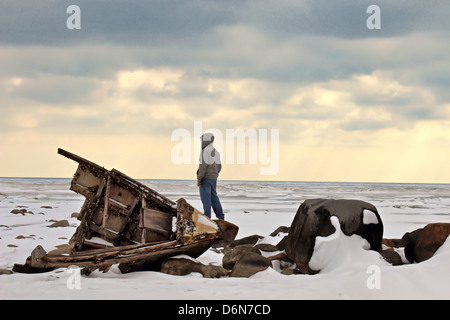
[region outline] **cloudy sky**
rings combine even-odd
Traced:
[[[449,183],[450,129],[450,1],[334,1],[266,0],[214,1],[162,0],[158,1],[52,0],[29,1],[0,0],[0,176],[71,177],[76,167],[75,163],[56,154],[59,147],[80,155],[109,169],[115,168],[135,178],[195,179],[197,155],[192,152],[190,164],[177,164],[172,153],[181,142],[171,140],[173,134],[179,128],[191,133],[191,140],[183,140],[194,148],[195,136],[194,124],[201,122],[203,132],[212,129],[220,133],[241,129],[253,132],[279,130],[279,141],[269,140],[268,150],[277,153],[269,164],[253,147],[246,148],[247,159],[252,152],[257,155],[255,163],[237,164],[225,161],[221,179],[233,180],[365,181],[378,182],[426,182]],[[79,5],[81,29],[68,29],[66,23],[71,14],[65,12],[71,4]],[[381,29],[368,29],[366,23],[371,14],[365,11],[372,4],[379,5]],[[261,171],[276,162],[276,171],[265,176]],[[226,158],[227,149],[221,148],[222,157]]]

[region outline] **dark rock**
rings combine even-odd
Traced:
[[[264,257],[259,254],[253,252],[249,252],[241,257],[235,264],[230,274],[230,277],[249,277],[272,266],[272,264],[270,260]]]
[[[314,250],[315,240],[317,236],[325,237],[330,235],[336,231],[331,222],[329,217],[336,216],[339,220],[340,226],[343,233],[348,236],[356,234],[367,240],[370,245],[371,250],[379,251],[381,247],[383,231],[383,224],[375,206],[363,201],[342,199],[338,200],[330,199],[310,199],[303,202],[299,208],[291,225],[286,241],[286,253],[290,259],[294,261],[301,272],[314,273],[314,270],[310,269],[308,264]],[[366,220],[364,211],[366,211],[370,219]]]
[[[69,222],[66,220],[59,220],[61,221],[56,221],[50,225],[46,227],[52,228],[59,227],[65,227],[69,226]]]
[[[13,271],[8,269],[0,269],[0,275],[4,275],[13,274]]]
[[[281,271],[281,274],[286,275],[293,275],[302,273],[299,271],[301,270],[299,270],[295,268],[286,268]]]
[[[425,226],[422,231],[418,236],[415,245],[413,254],[414,252],[415,261],[420,262],[424,261],[432,257],[434,254],[445,241],[450,233],[450,223],[433,223]]]
[[[175,275],[185,275],[189,274],[193,272],[198,272],[202,274],[206,278],[217,278],[222,277],[228,275],[228,271],[222,267],[218,266],[210,265],[205,265],[201,263],[188,258],[168,258],[163,264],[161,268],[161,272],[168,274]]]
[[[258,240],[263,238],[263,236],[257,235],[256,234],[254,235],[249,236],[236,240],[235,240],[231,243],[231,247],[233,247],[244,244],[250,244],[255,245]]]
[[[20,214],[25,215],[25,214],[27,210],[25,209],[13,209],[10,213],[16,214]]]
[[[268,252],[272,252],[279,251],[279,249],[275,246],[271,244],[263,243],[261,244],[259,244],[255,245],[255,247],[262,251]]]
[[[251,252],[261,255],[259,249],[255,247],[251,244],[246,244],[244,245],[240,245],[233,248],[224,254],[223,258],[222,259],[222,263],[223,267],[229,270],[231,270],[234,266],[237,261],[242,258],[242,256]]]
[[[282,251],[286,249],[286,246],[287,236],[283,237],[282,240],[275,246],[281,251]]]
[[[276,236],[280,233],[288,233],[290,228],[290,227],[285,226],[281,226],[279,227],[270,234],[270,236]]]
[[[383,238],[382,241],[382,245],[384,245],[391,248],[398,248],[400,243],[401,239],[391,239]]]
[[[417,260],[416,259],[414,254],[414,250],[416,243],[417,239],[422,231],[423,231],[423,228],[421,228],[414,230],[415,231],[405,233],[403,237],[401,239],[398,245],[400,247],[404,247],[405,256],[407,260],[411,263],[412,263]]]
[[[385,260],[395,266],[398,265],[402,265],[403,263],[403,262],[399,254],[393,250],[387,249],[389,250],[381,250],[380,253]]]
[[[71,218],[78,218],[79,217],[79,213],[78,212],[74,212],[71,214]]]

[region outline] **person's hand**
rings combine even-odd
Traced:
[[[198,187],[201,186],[201,182],[198,181],[197,184]]]

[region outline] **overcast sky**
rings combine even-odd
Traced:
[[[226,129],[279,129],[279,165],[275,174],[262,176],[260,168],[269,165],[258,158],[256,164],[225,164],[221,179],[256,180],[431,182],[450,183],[448,160],[450,156],[450,1],[271,1],[267,0],[251,1],[20,1],[0,0],[0,176],[70,177],[76,169],[76,164],[56,154],[57,147],[76,153],[110,169],[115,168],[135,178],[195,179],[196,164],[175,164],[171,155],[178,142],[170,140],[174,131],[183,127],[194,134],[194,121],[201,121],[203,130],[213,128],[225,135]],[[81,30],[69,30],[66,25],[68,5],[77,4],[81,10]],[[372,14],[365,12],[372,3],[381,9],[381,29],[369,30],[365,23]]]

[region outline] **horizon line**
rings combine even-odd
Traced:
[[[227,179],[218,179],[218,181],[227,182],[281,182],[304,183],[346,183],[369,184],[429,184],[446,185],[450,185],[450,182],[404,182],[382,181],[335,181],[313,180],[249,180]],[[6,176],[0,176],[0,179],[73,179],[73,177],[44,177]],[[165,178],[132,178],[138,180],[158,180],[162,181],[166,180],[179,181],[196,181],[196,179],[187,179]]]

